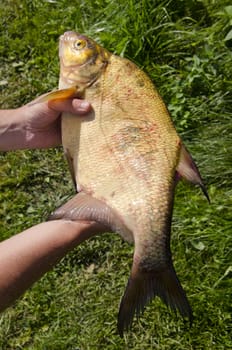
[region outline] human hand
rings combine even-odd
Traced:
[[[20,108],[23,113],[24,117],[25,128],[27,131],[27,140],[29,148],[46,148],[53,147],[57,146],[61,144],[61,116],[62,112],[65,112],[82,116],[88,113],[91,109],[91,105],[87,101],[74,98],[68,98],[70,99],[62,100],[52,101],[37,103],[33,103],[34,101]]]
[[[83,116],[91,111],[91,105],[86,101],[75,98],[70,98],[63,100],[40,102],[36,103],[41,97],[19,108],[6,110],[0,110],[0,150],[5,151],[23,149],[48,148],[57,146],[61,144],[61,116],[62,112],[74,114],[81,116]]]

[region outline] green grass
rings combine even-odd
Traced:
[[[30,349],[71,349],[91,350],[100,349],[157,349],[161,350],[232,349],[231,332],[231,284],[232,178],[232,145],[231,141],[232,127],[231,113],[232,9],[230,1],[158,0],[127,1],[117,0],[52,1],[6,0],[0,3],[1,20],[0,67],[1,108],[13,108],[29,101],[38,95],[56,87],[59,73],[57,46],[58,37],[66,30],[73,29],[88,34],[110,50],[133,60],[150,75],[167,103],[178,130],[197,162],[207,185],[211,199],[209,206],[199,190],[182,183],[177,188],[172,233],[172,248],[175,266],[193,308],[195,320],[191,329],[178,317],[170,313],[159,300],[154,300],[146,309],[144,314],[123,340],[116,334],[116,320],[119,302],[124,290],[131,264],[133,248],[116,236],[107,234],[86,242],[69,254],[50,272],[39,281],[19,300],[0,316],[0,346],[1,350]],[[44,220],[51,211],[72,194],[72,186],[69,174],[60,149],[44,151],[19,151],[0,154],[0,238],[4,239],[28,227]]]

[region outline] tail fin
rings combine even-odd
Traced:
[[[138,317],[144,310],[145,305],[149,303],[153,297],[158,296],[163,300],[166,305],[175,311],[178,310],[183,317],[183,318],[188,317],[191,325],[192,321],[192,311],[184,291],[177,277],[173,265],[162,271],[143,271],[138,269],[134,274],[133,269],[127,285],[126,290],[121,302],[118,317],[118,330],[121,337],[123,336],[123,332],[131,327],[134,315],[135,313]]]

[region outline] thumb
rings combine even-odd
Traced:
[[[75,98],[71,99],[61,100],[54,100],[48,101],[48,107],[58,112],[67,112],[73,114],[77,114],[82,115],[87,113],[91,110],[91,106],[89,102],[87,101]]]

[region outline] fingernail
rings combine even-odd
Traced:
[[[86,101],[81,101],[78,107],[80,108],[78,109],[87,110],[88,110],[90,106],[90,103]]]

